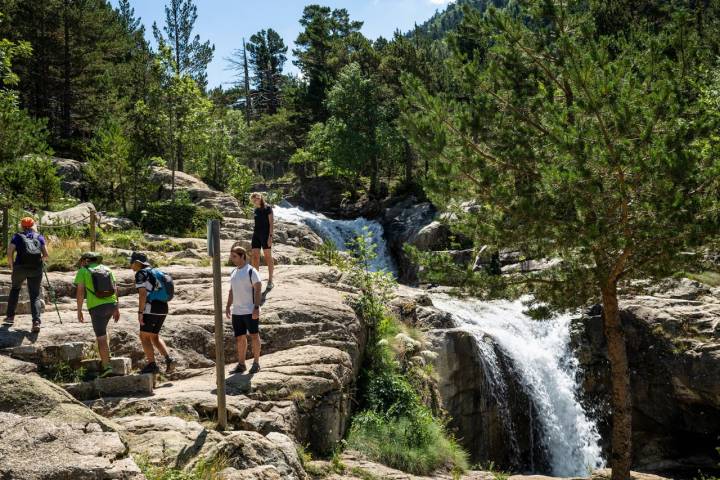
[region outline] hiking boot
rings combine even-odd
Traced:
[[[97,376],[100,378],[106,378],[113,375],[113,370],[112,366],[109,364],[102,368],[100,374]]]
[[[159,368],[156,363],[157,362],[151,362],[146,365],[140,372],[140,374],[157,374],[160,372]]]
[[[7,316],[4,320],[4,324],[10,325],[14,324],[15,319],[14,316]]]
[[[269,291],[273,289],[274,287],[274,283],[271,281],[269,281],[266,286],[266,291]]]
[[[244,363],[240,363],[240,361],[236,366],[231,372],[233,374],[241,374],[245,372],[246,370],[246,366]]]
[[[32,323],[32,327],[31,331],[32,333],[36,333],[40,332],[41,326],[41,322],[38,320],[34,320]]]
[[[166,369],[165,373],[168,374],[172,373],[176,370],[177,363],[172,357],[168,357],[165,359]]]
[[[256,362],[255,361],[249,371],[249,374],[255,374],[259,372],[260,370],[260,364]]]

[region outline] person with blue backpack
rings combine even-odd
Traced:
[[[172,373],[176,366],[176,362],[170,355],[164,341],[160,338],[159,333],[169,311],[168,303],[174,297],[174,285],[172,277],[156,268],[152,268],[147,256],[140,252],[133,252],[130,258],[131,269],[135,272],[135,284],[139,294],[138,313],[138,319],[140,326],[140,338],[147,363],[140,373],[160,373],[156,362],[154,349],[156,349],[165,357],[166,373]]]
[[[42,303],[41,296],[41,287],[44,263],[49,258],[45,238],[35,230],[35,221],[30,217],[26,217],[21,220],[21,231],[13,236],[7,250],[7,261],[12,272],[11,277],[11,288],[8,301],[5,323],[10,324],[14,323],[21,288],[24,282],[27,282],[32,316],[32,333],[40,332]]]

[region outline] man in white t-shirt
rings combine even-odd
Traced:
[[[236,245],[231,249],[230,259],[236,267],[230,277],[230,287],[226,307],[226,318],[231,319],[236,340],[238,363],[232,373],[240,374],[246,371],[245,361],[247,352],[247,334],[251,339],[254,362],[248,373],[254,374],[260,371],[259,361],[261,344],[259,334],[259,322],[262,284],[260,276],[257,270],[252,267],[247,260],[247,253],[245,249]]]

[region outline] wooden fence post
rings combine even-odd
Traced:
[[[224,430],[227,428],[227,417],[225,383],[224,333],[223,316],[223,308],[221,266],[220,237],[220,220],[210,220],[208,223],[208,253],[212,257],[213,275],[214,308],[215,312],[215,336],[217,392],[218,430]]]
[[[91,210],[90,213],[90,250],[94,252],[96,251],[96,225],[97,219],[95,210]]]

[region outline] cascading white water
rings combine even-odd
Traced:
[[[552,320],[540,321],[532,319],[523,313],[524,308],[522,302],[497,301],[489,302],[456,299],[443,295],[434,295],[433,302],[436,307],[452,314],[458,326],[474,334],[481,347],[485,345],[483,337],[488,335],[510,360],[520,376],[519,380],[534,403],[543,435],[543,443],[547,450],[553,475],[560,476],[586,475],[588,471],[604,466],[597,426],[587,415],[577,399],[579,386],[576,380],[578,364],[570,348],[570,316],[560,316]],[[479,348],[486,358],[487,367],[496,369],[488,375],[493,382],[499,382],[501,374],[492,348]]]
[[[383,226],[378,222],[360,217],[353,220],[339,220],[331,219],[319,213],[302,210],[297,207],[273,206],[273,214],[276,219],[295,224],[306,224],[322,238],[332,242],[339,251],[348,251],[348,244],[353,241],[359,236],[366,234],[375,247],[376,258],[371,262],[371,268],[376,271],[384,270],[396,274],[396,269],[385,240]]]

